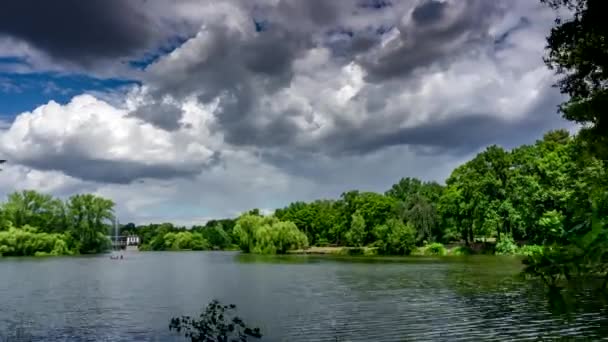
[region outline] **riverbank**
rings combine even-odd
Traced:
[[[512,255],[527,256],[535,252],[542,250],[542,246],[532,245],[524,245],[520,246],[512,245],[507,246],[507,247],[490,242],[484,242],[482,243],[473,243],[467,246],[465,244],[459,243],[444,245],[440,243],[434,243],[418,247],[411,251],[410,256],[452,256],[475,255]],[[312,246],[305,249],[300,249],[288,251],[288,254],[305,255],[346,255],[375,256],[379,255],[377,247],[351,247],[329,246]]]

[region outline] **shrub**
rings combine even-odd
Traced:
[[[544,247],[540,245],[525,245],[518,249],[517,254],[525,256],[530,256],[534,254],[542,254],[544,250]]]
[[[189,316],[174,317],[170,321],[169,329],[174,330],[178,333],[183,333],[186,338],[193,342],[205,342],[246,341],[250,338],[260,339],[262,335],[259,328],[251,328],[247,326],[243,320],[234,314],[236,307],[235,305],[222,305],[217,300],[213,300],[207,307],[204,312],[200,314],[198,318],[193,318]]]
[[[451,252],[452,255],[459,256],[470,255],[475,254],[475,252],[472,248],[465,246],[461,246],[454,248]]]
[[[330,244],[328,240],[325,238],[319,238],[318,240],[317,238],[316,246],[323,247],[325,247],[329,245]]]
[[[443,244],[439,243],[436,242],[426,246],[424,254],[427,255],[439,256],[443,256],[447,254],[447,251]]]
[[[517,253],[518,248],[513,239],[509,236],[504,236],[496,245],[495,250],[495,254],[500,255],[513,255]]]
[[[377,253],[391,255],[409,255],[415,247],[415,230],[409,225],[405,225],[402,221],[394,219],[390,219],[383,225],[376,226],[373,231],[373,233],[377,240],[374,245],[379,248]]]
[[[62,234],[38,233],[35,228],[25,226],[21,229],[11,228],[6,231],[0,231],[0,255],[11,256],[58,255],[66,255],[73,253],[68,247],[68,237]]]
[[[378,248],[374,247],[369,247],[364,249],[364,255],[367,256],[374,256],[378,255]]]
[[[365,251],[365,248],[361,247],[345,247],[344,249],[343,247],[340,254],[352,256],[359,256],[364,255]]]

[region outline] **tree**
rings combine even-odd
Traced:
[[[294,223],[289,221],[281,221],[273,216],[268,216],[264,217],[255,215],[245,214],[238,219],[234,229],[238,244],[242,251],[247,253],[266,254],[283,254],[290,250],[304,248],[308,247],[308,241],[306,236],[303,232],[299,231]]]
[[[421,241],[425,240],[431,242],[434,240],[434,230],[436,229],[439,219],[434,206],[425,198],[419,194],[413,194],[410,198],[407,203],[409,207],[405,213],[405,217],[407,221],[417,232],[417,240]]]
[[[434,240],[436,235],[443,235],[439,231],[439,217],[437,211],[437,206],[444,190],[444,187],[435,182],[423,182],[415,178],[401,178],[401,180],[385,193],[387,197],[393,198],[397,201],[394,206],[395,216],[404,221],[406,221],[416,229],[419,241],[427,240],[429,241]]]
[[[608,155],[608,116],[605,111],[608,106],[608,26],[605,19],[605,0],[540,0],[554,9],[565,8],[574,14],[571,19],[556,18],[556,25],[551,31],[547,39],[547,46],[548,54],[545,59],[547,66],[562,77],[556,85],[561,92],[570,96],[569,100],[561,105],[559,109],[565,118],[586,125],[580,133],[594,153],[605,159]]]
[[[416,238],[415,235],[415,230],[412,226],[406,225],[401,221],[396,219],[390,219],[385,224],[374,227],[373,233],[376,238],[376,244],[381,254],[398,255],[405,255],[410,254],[415,247]]]
[[[255,247],[256,241],[256,231],[262,226],[264,219],[260,216],[252,214],[245,214],[238,219],[236,224],[234,228],[234,232],[238,242],[240,248],[243,252],[248,253],[252,251]]]
[[[422,182],[415,178],[406,177],[401,179],[388,190],[385,195],[396,199],[404,202],[408,200],[413,194],[419,194],[422,187]]]
[[[350,230],[346,233],[346,239],[348,242],[349,246],[359,247],[363,245],[366,234],[366,224],[365,220],[361,214],[357,210],[352,216],[351,226]]]
[[[5,218],[13,223],[14,227],[20,227],[25,225],[29,225],[37,228],[44,232],[61,232],[65,230],[65,209],[62,202],[46,194],[42,194],[32,190],[25,190],[20,192],[16,192],[9,194],[7,202],[3,206],[3,210]]]
[[[273,243],[276,249],[276,253],[281,254],[285,254],[289,250],[304,248],[308,247],[308,241],[306,235],[297,229],[296,225],[292,222],[286,221],[281,222],[277,222],[271,226],[273,237]]]
[[[106,236],[108,232],[110,225],[114,218],[113,209],[114,205],[113,201],[90,194],[78,195],[71,196],[67,202],[68,219],[71,233],[79,245],[79,249],[81,253],[98,253],[108,248],[109,241]]]
[[[275,212],[276,217],[282,220],[286,220],[295,223],[298,229],[305,233],[309,241],[314,243],[315,239],[319,232],[315,229],[318,228],[313,224],[318,213],[313,203],[298,202],[294,202],[284,209],[280,209]]]
[[[227,232],[223,228],[222,224],[218,222],[218,224],[211,227],[201,229],[200,232],[204,238],[208,241],[211,246],[216,249],[225,249],[231,245],[231,239]]]

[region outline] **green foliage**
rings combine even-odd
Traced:
[[[391,219],[386,222],[386,224],[375,227],[373,233],[376,238],[376,242],[375,244],[378,248],[378,253],[388,255],[408,255],[415,247],[415,230],[410,225],[405,225],[402,221],[395,219]]]
[[[540,245],[525,245],[521,247],[520,247],[517,252],[518,255],[526,256],[530,256],[536,254],[542,254],[544,250],[544,246]]]
[[[443,244],[439,243],[435,242],[437,243],[432,243],[426,246],[425,245],[424,253],[425,255],[440,256],[445,256],[447,253],[447,251]]]
[[[317,241],[316,245],[320,247],[325,247],[329,245],[329,241],[325,238],[318,238]]]
[[[464,256],[476,254],[474,250],[471,248],[467,246],[459,246],[451,250],[450,254],[451,254],[455,256]]]
[[[229,235],[223,228],[221,224],[220,224],[207,228],[203,228],[200,232],[202,235],[209,243],[213,249],[225,249],[229,247],[232,243],[231,239]]]
[[[545,234],[545,243],[549,242],[553,242],[560,239],[565,233],[563,224],[564,216],[560,213],[555,210],[550,210],[552,211],[545,212],[538,222],[539,227],[541,232]]]
[[[246,341],[250,338],[260,339],[262,336],[260,328],[249,328],[242,319],[235,315],[236,305],[223,305],[214,299],[207,307],[197,318],[188,316],[175,317],[170,320],[169,329],[183,335],[189,340],[193,342],[242,342]]]
[[[366,233],[366,223],[362,215],[358,211],[352,215],[351,228],[346,234],[346,239],[349,245],[350,246],[359,247],[363,245],[365,239]]]
[[[599,209],[597,204],[590,219],[590,227],[584,234],[578,233],[579,229],[575,229],[567,237],[569,243],[560,245],[556,244],[545,246],[542,250],[533,252],[524,260],[525,268],[523,273],[528,276],[541,278],[550,289],[555,289],[559,287],[561,282],[584,278],[598,278],[603,279],[602,288],[606,289],[608,285],[608,225],[598,214]]]
[[[261,228],[264,224],[264,218],[257,215],[253,215],[247,214],[242,216],[238,219],[234,229],[234,233],[240,248],[243,252],[248,253],[252,251],[256,245],[256,231]]]
[[[4,203],[3,208],[4,219],[11,222],[16,227],[20,227],[26,225],[37,227],[40,231],[47,232],[61,232],[65,230],[66,220],[65,206],[60,200],[54,199],[49,195],[43,194],[30,190],[25,190],[20,192],[15,192],[8,195],[7,202]]]
[[[305,248],[308,246],[308,240],[305,234],[300,231],[293,222],[287,221],[281,221],[273,216],[269,216],[265,217],[256,215],[246,214],[238,219],[234,228],[234,232],[241,250],[246,253],[269,254],[284,254],[289,250]]]
[[[2,253],[8,255],[63,255],[77,253],[96,253],[104,251],[111,247],[107,235],[110,222],[113,218],[113,201],[89,194],[72,196],[65,202],[48,195],[29,190],[19,192],[10,193],[7,200],[2,206],[2,213],[0,223],[0,231],[5,232]]]
[[[84,194],[82,195],[75,195],[69,198],[66,205],[68,216],[67,220],[71,235],[77,240],[78,246],[80,253],[97,253],[102,252],[108,249],[110,245],[107,235],[110,227],[109,223],[114,219],[113,211],[114,203],[110,200],[106,199],[90,194]]]
[[[158,250],[172,250],[176,251],[181,250],[206,250],[210,248],[209,243],[205,240],[201,234],[189,232],[190,231],[181,231],[176,233],[172,232],[166,234],[162,237],[163,243],[163,247],[160,247],[160,241],[154,241],[152,246],[163,249],[155,249]]]
[[[545,59],[546,64],[562,78],[556,83],[561,92],[569,96],[569,100],[560,106],[560,110],[565,118],[585,125],[581,131],[581,135],[595,154],[604,158],[608,155],[608,118],[606,111],[608,100],[608,34],[604,18],[605,6],[605,0],[540,0],[556,9],[563,7],[573,14],[570,19],[566,20],[559,18],[547,39],[547,48],[548,54]]]
[[[505,236],[498,242],[497,243],[495,249],[495,253],[498,255],[512,255],[517,254],[518,250],[518,248],[511,236]]]
[[[68,242],[69,238],[66,235],[53,233],[39,233],[36,229],[29,226],[25,226],[20,229],[14,228],[10,228],[5,231],[0,231],[0,255],[7,256],[33,256],[50,255],[54,256],[61,255],[70,255],[74,253],[69,248]]]

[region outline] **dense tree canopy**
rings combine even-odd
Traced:
[[[547,39],[547,46],[548,54],[545,60],[548,66],[555,70],[557,74],[562,76],[557,85],[563,93],[569,95],[570,99],[559,107],[565,118],[588,126],[580,132],[596,153],[604,158],[608,157],[608,116],[606,112],[608,105],[608,24],[605,19],[605,15],[607,7],[604,0],[540,0],[556,9],[566,9],[573,15],[567,19],[559,17],[556,21],[556,25],[551,31]]]
[[[585,142],[563,130],[549,132],[534,144],[521,146],[509,151],[497,146],[491,146],[454,170],[443,186],[433,182],[426,182],[413,178],[403,178],[383,194],[354,191],[345,192],[336,200],[320,200],[308,203],[296,202],[275,212],[277,218],[293,222],[314,244],[346,246],[382,245],[381,240],[386,242],[387,227],[395,227],[398,221],[413,231],[415,244],[421,245],[435,241],[448,242],[461,240],[466,243],[507,239],[521,243],[542,244],[563,241],[564,231],[588,221],[592,202],[599,202],[608,189],[608,178],[604,162],[585,152]]]
[[[107,236],[114,217],[113,211],[114,205],[113,201],[90,194],[75,195],[64,201],[45,194],[30,190],[26,190],[9,194],[7,201],[1,205],[3,222],[0,226],[0,255],[43,255],[47,254],[58,255],[78,253],[96,253],[108,250],[110,242]]]

